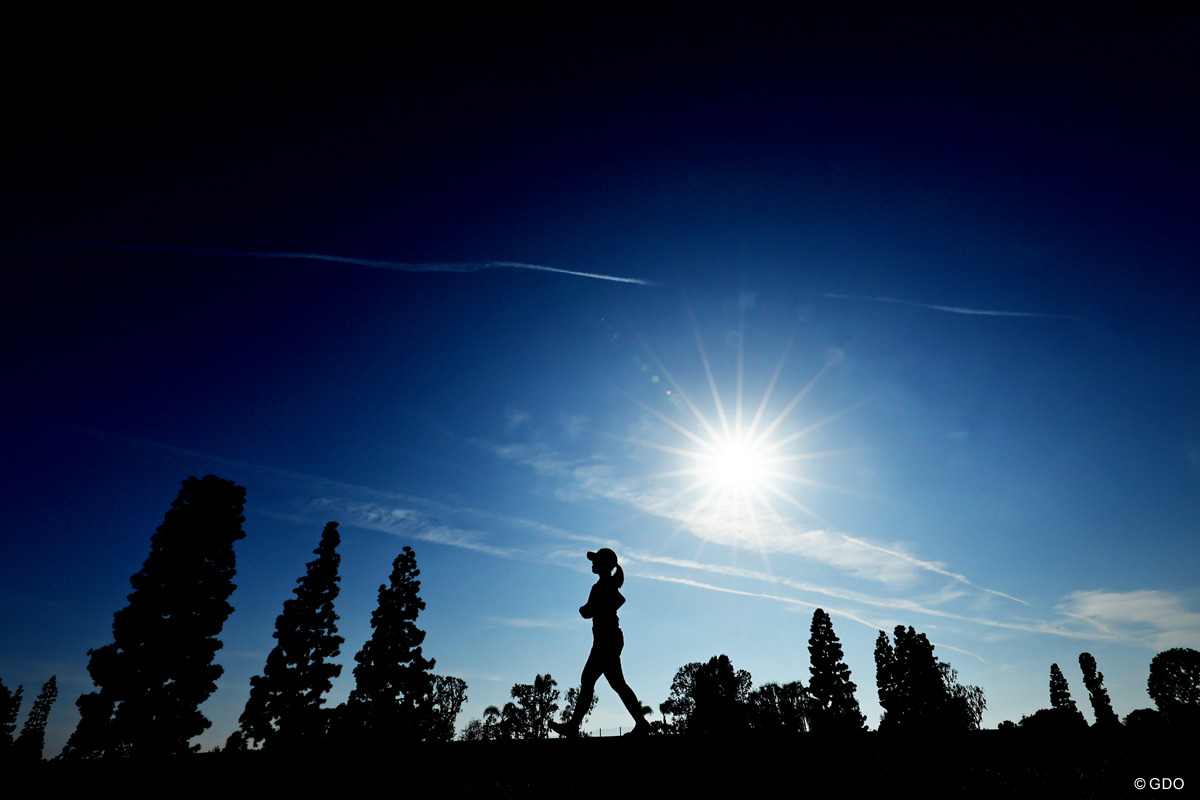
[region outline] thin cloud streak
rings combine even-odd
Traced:
[[[649,514],[676,522],[704,541],[760,552],[797,555],[844,570],[855,576],[885,583],[903,583],[912,579],[915,571],[937,574],[974,589],[1027,605],[1026,601],[1000,591],[978,586],[964,576],[950,571],[940,564],[909,555],[893,547],[885,547],[823,527],[801,530],[775,514],[768,514],[750,530],[742,524],[736,513],[691,502],[678,493],[648,491],[636,481],[617,477],[609,464],[593,461],[569,461],[539,445],[491,445],[476,441],[503,459],[531,467],[538,474],[564,482],[558,493],[559,498],[567,500],[589,496],[600,497],[622,503]]]
[[[297,496],[290,503],[275,509],[256,508],[256,512],[266,517],[318,525],[333,518],[346,525],[511,559],[544,560],[543,556],[516,548],[499,546],[491,542],[498,523],[512,530],[534,531],[552,539],[575,539],[584,537],[534,521],[508,517],[464,506],[449,506],[427,498],[410,496],[337,481],[318,476],[246,462],[108,431],[85,427],[79,429],[93,436],[221,464],[281,485]]]
[[[1036,623],[1014,623],[944,611],[914,600],[873,596],[852,590],[821,586],[763,572],[736,567],[706,564],[689,560],[658,556],[640,551],[626,551],[626,557],[634,561],[672,566],[719,575],[744,578],[798,590],[822,594],[840,601],[857,603],[891,611],[901,611],[992,627],[1065,636],[1069,638],[1092,638],[1106,640],[1126,638],[1114,633],[1099,637],[1092,637],[1056,628],[1041,620]],[[799,604],[817,607],[815,603],[768,594],[748,593],[757,596],[774,599],[791,604]],[[675,582],[686,582],[697,587],[707,587],[711,584],[677,578]],[[890,627],[886,625],[874,625],[877,630]],[[642,575],[642,577],[663,578],[656,575]]]
[[[821,594],[840,600],[859,603],[885,609],[908,611],[974,622],[978,619],[942,611],[913,600],[891,597],[880,597],[852,590],[818,585],[760,571],[725,565],[713,565],[691,560],[659,556],[641,551],[626,551],[626,557],[637,561],[659,564],[722,575],[745,578],[772,584],[782,585],[793,589]]]
[[[321,497],[311,502],[308,509],[319,510],[323,513],[305,515],[311,519],[333,516],[345,524],[389,534],[488,554],[505,558],[512,558],[517,552],[510,548],[498,547],[484,542],[484,534],[447,523],[421,510],[384,503],[355,501],[340,497]]]
[[[1007,622],[983,617],[975,617],[932,609],[915,602],[901,599],[889,600],[873,598],[852,592],[842,592],[801,584],[785,579],[746,571],[746,576],[795,588],[827,592],[831,597],[850,602],[860,602],[889,610],[906,611],[1009,631],[1055,636],[1075,640],[1114,642],[1160,649],[1155,638],[1106,630],[1102,632],[1074,630],[1045,620]],[[888,624],[869,621],[853,613],[798,598],[721,586],[688,578],[638,571],[638,577],[724,593],[773,600],[787,605],[813,608],[820,607],[833,611],[877,631],[888,629]],[[695,563],[694,569],[721,574],[737,575],[737,571]],[[960,648],[942,645],[983,660],[981,656]],[[673,559],[657,559],[671,566]]]
[[[845,534],[840,534],[844,538],[861,546],[877,550],[911,562],[915,565],[930,571],[950,578],[956,581],[976,589],[1029,606],[1029,602],[1000,591],[978,586],[963,575],[949,571],[937,563],[922,560],[898,551],[882,547]]]
[[[772,600],[791,605],[815,609],[822,606],[806,601],[782,596],[736,589],[678,577],[643,573],[638,576],[643,578],[693,587],[728,594]],[[830,613],[845,617],[874,630],[879,630],[881,626],[839,609],[827,608]]]
[[[524,629],[549,628],[565,628],[568,627],[560,622],[524,618],[509,618],[489,617],[488,620],[493,623],[500,626]]]
[[[302,252],[253,251],[139,244],[81,243],[4,240],[6,243],[58,248],[152,252],[211,257],[280,260],[304,260],[346,264],[405,272],[449,272],[466,273],[492,269],[511,269],[547,272],[643,286],[661,286],[662,284],[642,279],[579,271],[522,262],[495,260],[491,261],[434,263],[402,262]]]
[[[1064,315],[1035,312],[1008,311],[957,307],[923,303],[894,298],[879,296],[870,296],[850,295],[825,292],[824,297],[848,300],[862,300],[903,305],[964,315],[1007,317],[1042,318],[1059,319],[1073,321],[1082,321],[1081,318]]]

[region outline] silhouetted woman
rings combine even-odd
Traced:
[[[588,552],[587,557],[592,563],[592,570],[599,578],[591,589],[587,603],[579,609],[581,616],[593,622],[593,646],[582,672],[580,692],[576,702],[572,719],[565,723],[551,722],[549,726],[563,737],[576,737],[583,717],[590,709],[596,681],[603,674],[636,722],[631,734],[647,733],[650,727],[645,720],[640,702],[624,679],[620,658],[624,642],[616,611],[626,602],[619,590],[624,581],[624,574],[612,549],[604,548],[594,552]]]

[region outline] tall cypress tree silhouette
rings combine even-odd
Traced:
[[[1089,652],[1080,653],[1079,660],[1085,687],[1087,689],[1095,718],[1095,725],[1100,728],[1111,729],[1120,727],[1120,722],[1113,708],[1108,694],[1103,684],[1103,674],[1099,672],[1095,658]]]
[[[878,634],[874,654],[876,665],[876,679],[879,702],[884,711],[878,730],[883,731],[895,727],[898,719],[903,715],[906,704],[901,685],[901,676],[895,650],[887,633],[881,630]]]
[[[29,712],[20,734],[14,745],[14,751],[18,757],[24,760],[40,761],[44,750],[45,731],[50,711],[58,695],[56,676],[52,675],[43,685]]]
[[[1075,714],[1079,714],[1077,706],[1070,693],[1068,684],[1061,670],[1057,664],[1051,664],[1049,688],[1052,708]]]
[[[76,700],[82,717],[63,752],[66,757],[86,758],[107,755],[165,755],[190,752],[189,740],[211,726],[198,707],[212,694],[223,669],[212,661],[223,643],[216,638],[232,610],[228,600],[234,589],[235,559],[233,543],[245,537],[242,529],[245,489],[213,475],[187,479],[151,541],[151,550],[140,571],[130,578],[133,589],[127,606],[113,614],[113,643],[89,651],[89,672],[98,690]]]
[[[417,615],[427,606],[419,596],[420,583],[414,551],[406,546],[394,561],[389,583],[379,587],[378,605],[371,618],[372,634],[355,657],[357,664],[353,672],[356,684],[345,706],[342,734],[349,742],[369,740],[378,744],[419,741],[429,736],[429,709],[432,704],[434,684],[434,660],[424,658],[421,646],[426,634],[416,626]]]
[[[339,557],[337,550],[340,540],[337,523],[329,522],[325,527],[318,547],[313,551],[317,558],[307,564],[307,573],[299,579],[292,598],[285,601],[283,611],[277,618],[274,637],[277,641],[267,658],[263,674],[252,677],[250,695],[239,721],[244,736],[261,742],[267,749],[292,750],[315,746],[324,737],[328,712],[322,708],[325,695],[341,672],[342,666],[331,661],[339,655],[344,638],[337,634],[334,602],[339,592]]]
[[[15,692],[10,690],[0,680],[0,757],[5,757],[13,742],[13,734],[16,729],[16,721],[18,717],[23,694],[23,686],[19,685]]]
[[[819,608],[814,611],[809,642],[811,680],[809,686],[809,692],[813,700],[813,707],[810,718],[811,728],[815,733],[865,731],[865,716],[861,712],[855,695],[856,685],[850,680],[851,674],[843,659],[843,651],[828,614]]]

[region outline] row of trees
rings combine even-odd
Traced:
[[[715,656],[706,663],[691,663],[677,670],[669,698],[659,709],[674,719],[665,729],[683,734],[750,733],[777,735],[804,732],[849,732],[866,729],[854,694],[856,687],[843,660],[841,647],[827,613],[815,610],[809,639],[810,683],[767,684],[754,690],[749,672],[735,669],[726,655]],[[875,647],[876,681],[882,713],[880,732],[928,733],[979,730],[986,704],[983,688],[959,683],[957,671],[948,663],[939,660],[925,634],[897,625],[891,637],[880,630]],[[1157,708],[1131,711],[1123,726],[1142,729],[1200,727],[1200,651],[1176,648],[1158,653],[1151,662],[1147,689]],[[1067,733],[1089,727],[1072,698],[1066,678],[1057,664],[1050,665],[1050,707],[1024,717],[1019,724],[1004,722],[1000,728]],[[1079,655],[1079,664],[1095,719],[1094,727],[1102,731],[1121,728],[1095,658],[1086,652]]]
[[[572,718],[578,700],[579,688],[570,688],[564,699],[557,687],[557,682],[548,674],[536,676],[532,684],[514,684],[511,689],[512,701],[505,703],[503,707],[489,706],[485,709],[483,719],[472,719],[463,730],[461,738],[466,741],[512,740],[521,739],[547,739],[550,732],[550,723],[558,712],[560,721],[565,722]],[[582,719],[586,720],[597,703],[597,699],[594,695]],[[559,700],[565,702],[560,708]]]
[[[726,654],[684,665],[675,674],[668,699],[658,706],[665,720],[654,724],[654,731],[690,735],[740,735],[784,736],[805,732],[842,733],[866,730],[865,720],[855,696],[856,688],[828,614],[819,608],[813,614],[809,640],[810,678],[807,688],[799,681],[783,684],[769,683],[754,689],[750,672],[736,669]],[[984,689],[961,683],[953,666],[938,659],[926,635],[911,627],[897,626],[891,636],[880,630],[875,646],[876,682],[882,713],[879,731],[917,734],[979,730],[986,705]],[[1200,726],[1200,651],[1177,648],[1158,653],[1151,662],[1147,688],[1158,709],[1139,709],[1126,717],[1125,727]],[[545,738],[559,695],[549,675],[538,676],[532,685],[518,684],[511,689],[515,702],[487,708],[483,719],[471,720],[461,737],[467,740]],[[1071,696],[1065,676],[1057,664],[1050,665],[1050,707],[1023,718],[1019,724],[1001,723],[1001,728],[1070,733],[1089,727]],[[1113,707],[1095,658],[1086,652],[1079,655],[1079,664],[1098,729],[1111,730],[1123,727]],[[574,689],[569,692],[563,719],[571,717]]]
[[[52,675],[43,685],[29,712],[19,735],[13,739],[23,695],[23,685],[12,691],[0,681],[0,762],[9,760],[36,761],[41,760],[44,747],[46,727],[50,711],[58,695],[56,676]]]
[[[234,542],[241,540],[245,489],[213,475],[187,479],[151,541],[151,553],[132,579],[128,605],[114,615],[112,644],[89,651],[88,669],[97,690],[79,697],[80,722],[64,748],[63,758],[93,758],[117,755],[156,757],[194,751],[188,742],[211,725],[198,708],[212,693],[223,670],[213,659],[222,644],[217,637],[232,609],[227,601],[234,589]],[[346,702],[333,709],[324,708],[325,696],[343,668],[334,662],[345,639],[337,634],[334,604],[339,592],[338,523],[326,524],[313,559],[276,621],[274,644],[261,674],[251,679],[251,694],[227,747],[240,750],[252,745],[279,751],[307,750],[327,743],[331,737],[348,746],[452,739],[456,717],[467,697],[463,680],[433,674],[434,660],[423,656],[424,633],[415,623],[423,608],[414,552],[406,546],[393,562],[389,582],[380,586],[377,607],[371,618],[372,633],[355,658],[355,687]]]
[[[787,735],[810,731],[821,733],[839,733],[865,730],[865,720],[855,696],[856,685],[844,660],[843,651],[828,614],[823,609],[816,609],[813,616],[808,647],[810,655],[810,680],[807,688],[799,680],[784,684],[768,683],[754,690],[750,673],[735,668],[727,655],[714,656],[706,662],[690,662],[676,672],[668,699],[660,705],[661,714],[672,719],[664,725],[665,731],[689,735],[724,735],[749,733],[761,735]]]
[[[1148,693],[1157,705],[1156,709],[1137,709],[1125,717],[1124,727],[1143,729],[1197,727],[1200,723],[1200,652],[1187,648],[1174,648],[1158,653],[1151,661],[1147,686]],[[1050,666],[1049,692],[1050,706],[1023,717],[1019,723],[1003,722],[1000,729],[1022,729],[1053,733],[1067,733],[1087,728],[1088,724],[1071,695],[1067,679],[1056,662]],[[1101,731],[1112,731],[1122,727],[1122,723],[1115,712],[1095,659],[1089,652],[1079,654],[1079,664],[1095,720],[1092,727]]]
[[[814,615],[809,647],[811,662],[808,688],[798,681],[782,685],[769,683],[754,690],[750,673],[735,668],[726,654],[686,665],[676,672],[669,699],[660,705],[661,712],[673,720],[659,729],[688,735],[737,734],[787,735],[803,732],[850,732],[866,729],[839,643],[826,614],[819,608]],[[879,727],[880,732],[928,733],[979,730],[986,704],[983,688],[959,683],[957,671],[948,663],[939,660],[925,634],[898,625],[892,637],[881,631],[875,644],[876,682],[883,713]],[[1177,647],[1160,653],[1152,659],[1147,688],[1158,709],[1139,709],[1126,716],[1124,727],[1147,729],[1194,727],[1200,725],[1200,651]],[[1067,681],[1057,663],[1050,665],[1050,707],[1024,717],[1019,724],[1004,722],[999,728],[1070,734],[1089,727],[1071,695]],[[1114,709],[1094,656],[1081,652],[1079,662],[1098,730],[1116,730],[1123,726]]]
[[[866,719],[855,696],[856,688],[829,615],[822,609],[814,610],[808,646],[810,657],[809,682],[770,683],[754,688],[751,673],[736,668],[726,654],[681,666],[674,676],[668,699],[658,706],[664,720],[653,724],[654,732],[694,736],[729,735],[789,736],[809,731],[821,734],[853,733],[866,730]],[[919,732],[978,729],[986,705],[982,688],[959,684],[954,668],[938,661],[926,636],[910,628],[896,627],[894,644],[882,630],[876,647],[877,683],[885,712],[880,730]],[[483,719],[472,719],[461,734],[464,740],[526,739],[546,738],[561,695],[549,674],[537,676],[534,683],[512,686],[513,703],[486,708]],[[561,719],[570,718],[577,690],[569,690]]]
[[[355,657],[355,686],[346,702],[330,710],[323,707],[324,697],[343,668],[334,662],[345,639],[337,634],[334,602],[339,592],[338,523],[327,523],[313,559],[276,622],[276,644],[268,656],[263,674],[252,677],[250,697],[227,746],[240,750],[250,742],[270,750],[311,750],[333,739],[348,746],[385,745],[411,741],[445,741],[453,738],[455,719],[466,699],[466,683],[458,678],[433,674],[435,660],[425,658],[422,647],[425,635],[415,622],[426,605],[420,597],[419,571],[413,549],[405,546],[393,562],[389,582],[378,587],[378,603],[371,620],[372,634]]]
[[[785,684],[769,683],[754,689],[750,672],[735,669],[727,655],[714,656],[707,663],[691,663],[677,670],[668,700],[661,704],[660,711],[673,719],[666,727],[668,731],[692,735],[748,733],[775,736],[806,732],[837,734],[866,730],[865,720],[855,695],[856,688],[828,614],[819,608],[814,613],[809,637],[810,679],[807,688],[799,680]],[[926,636],[910,628],[896,627],[894,644],[881,630],[875,653],[880,702],[885,712],[879,730],[917,732],[978,729],[986,703],[982,688],[959,684],[956,671],[948,664],[939,662]]]
[[[64,758],[93,758],[111,755],[164,756],[194,751],[188,742],[211,725],[198,708],[212,694],[223,671],[213,660],[222,643],[217,638],[229,614],[235,567],[233,544],[241,538],[245,489],[213,475],[187,479],[154,536],[143,569],[132,576],[128,605],[113,616],[113,643],[90,651],[88,668],[97,689],[77,699],[81,719],[63,751]],[[335,605],[340,583],[337,523],[331,522],[275,624],[275,643],[261,674],[251,679],[250,697],[226,748],[260,747],[281,751],[306,750],[331,743],[356,747],[452,739],[456,718],[467,698],[463,680],[434,674],[435,662],[421,652],[425,634],[415,622],[423,609],[415,553],[406,546],[394,561],[388,583],[380,585],[369,638],[355,657],[355,686],[345,704],[325,709],[325,696],[343,668],[334,662],[345,639],[337,634]],[[849,732],[866,730],[850,672],[828,614],[817,608],[809,631],[810,681],[752,687],[751,676],[722,655],[677,670],[658,730],[688,734],[735,733]],[[881,630],[875,648],[877,690],[884,711],[880,731],[977,730],[986,704],[982,688],[960,684],[954,668],[938,660],[925,634],[898,625],[891,638]],[[478,739],[546,738],[561,696],[550,674],[512,688],[512,701],[469,723],[462,737]],[[1200,716],[1200,652],[1178,649],[1159,654],[1152,663],[1149,690],[1159,708],[1155,722],[1194,723]],[[47,714],[58,692],[53,676],[42,690],[16,743],[12,739],[23,689],[11,692],[0,683],[0,751],[41,752]],[[1057,664],[1051,666],[1051,707],[1025,718],[1020,728],[1086,726]],[[1079,660],[1098,726],[1119,726],[1093,656],[1083,652]],[[562,719],[571,717],[578,690],[569,690]]]

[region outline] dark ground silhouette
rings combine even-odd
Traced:
[[[1200,784],[1193,758],[1194,747],[1183,738],[1123,735],[1081,736],[1076,742],[992,730],[945,736],[891,736],[875,732],[802,736],[780,739],[659,736],[525,741],[420,743],[397,749],[321,753],[319,758],[295,759],[263,752],[221,753],[150,762],[132,759],[83,762],[46,762],[28,767],[40,783],[64,791],[93,791],[99,785],[121,786],[123,796],[244,797],[278,796],[295,791],[314,797],[385,784],[408,796],[547,798],[760,798],[781,794],[815,797],[899,796],[902,790],[933,797],[1010,798],[1145,797],[1149,788],[1137,789],[1135,780],[1182,779],[1185,789]],[[620,764],[620,770],[596,772],[596,764]]]

